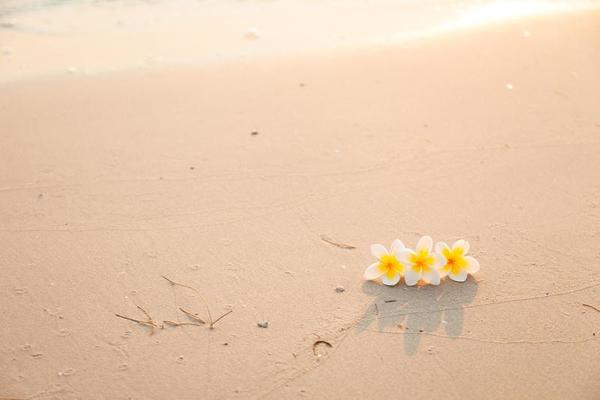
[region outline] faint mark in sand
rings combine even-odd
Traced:
[[[260,35],[261,36],[259,31],[256,27],[252,27],[251,29],[250,27],[244,35],[245,38],[251,40],[256,40],[260,39]]]
[[[18,288],[14,288],[14,293],[17,295],[24,295],[28,293],[29,291],[30,290],[26,287],[20,287]]]
[[[511,298],[503,299],[487,302],[483,302],[474,304],[470,304],[462,306],[458,305],[452,305],[448,307],[436,309],[430,309],[409,311],[396,313],[385,314],[382,318],[392,317],[405,315],[433,313],[461,308],[467,309],[494,306],[510,303],[517,302],[540,300],[541,299],[553,297],[563,296],[594,288],[600,286],[600,281],[584,286],[568,290],[553,292],[555,293],[547,292],[543,294],[518,298]]]
[[[223,238],[218,241],[224,246],[230,246],[234,243],[233,242],[231,239],[227,238]]]
[[[72,391],[65,389],[61,387],[57,383],[56,389],[52,390],[44,390],[23,398],[10,398],[0,397],[0,400],[31,400],[47,398],[64,398],[57,395],[65,395],[73,392]],[[22,378],[21,381],[25,378],[21,375],[18,376]]]
[[[592,305],[583,303],[582,306],[584,306],[590,308],[599,312],[600,312],[600,309],[599,308]]]
[[[401,332],[387,331],[372,329],[366,329],[364,330],[377,333],[388,334],[411,335],[426,335],[446,339],[459,339],[478,342],[494,344],[529,344],[533,345],[550,344],[575,344],[588,342],[597,339],[595,332],[591,337],[580,339],[571,340],[569,339],[559,339],[537,340],[511,340],[487,338],[480,338],[476,337],[459,335],[457,336],[450,336],[439,334],[432,332],[418,331],[420,332]]]
[[[75,370],[72,368],[67,368],[63,370],[58,372],[57,375],[60,376],[70,376],[75,374]]]
[[[325,242],[335,246],[342,249],[348,249],[348,250],[352,249],[356,249],[356,246],[349,244],[343,243],[335,240],[331,238],[327,235],[325,234],[321,234],[320,236],[321,240]]]
[[[65,337],[70,335],[70,331],[69,331],[66,329],[62,328],[58,330],[58,336]]]

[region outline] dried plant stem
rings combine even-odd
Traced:
[[[582,305],[586,307],[588,307],[597,311],[600,312],[600,309],[599,308],[592,305],[583,303]]]
[[[160,276],[174,286],[180,286],[191,290],[199,296],[203,301],[207,311],[208,315],[209,328],[214,330],[214,325],[222,319],[228,315],[233,312],[233,310],[229,310],[219,317],[213,320],[208,304],[197,289],[189,285],[183,284],[175,281],[163,275]],[[206,324],[206,322],[196,314],[179,307],[179,310],[185,314],[190,318],[200,324]]]
[[[137,308],[143,312],[147,319],[145,320],[141,320],[129,317],[119,314],[115,313],[115,316],[127,320],[138,323],[138,324],[149,327],[152,329],[152,333],[154,332],[154,328],[156,328],[161,329],[165,327],[156,323],[145,309],[138,305],[136,305]]]
[[[210,323],[209,328],[212,329],[213,329],[215,324],[222,319],[234,311],[232,310],[230,310],[228,311],[219,317],[215,320]]]
[[[132,318],[115,313],[115,317],[116,316],[123,319],[138,323],[139,324],[145,325],[147,326],[154,327],[154,324],[151,323],[147,321],[144,321]]]
[[[180,307],[179,310],[181,311],[185,314],[192,319],[197,321],[202,324],[205,324],[206,322],[196,315]]]
[[[198,323],[188,322],[177,322],[166,320],[164,320],[163,323],[168,325],[177,327],[178,326],[200,326],[202,325]]]
[[[161,277],[169,282],[170,284],[187,288],[195,292],[199,295],[200,294],[198,290],[195,288],[191,286],[176,282],[163,275],[161,275]]]
[[[188,289],[193,291],[194,292],[200,297],[204,304],[206,308],[207,312],[209,316],[209,320],[212,321],[212,318],[210,310],[206,301],[197,289],[191,286],[173,281],[173,280],[163,275],[160,276],[171,284],[171,285],[176,286],[180,286]]]

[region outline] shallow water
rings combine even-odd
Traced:
[[[329,52],[341,49],[364,46],[393,45],[442,35],[457,30],[508,19],[523,18],[523,36],[533,35],[527,28],[527,17],[551,13],[560,13],[600,7],[600,1],[545,1],[523,0],[446,1],[384,0],[373,1],[309,0],[220,1],[214,0],[155,0],[151,1],[129,0],[37,0],[21,1],[9,0],[0,3],[0,82],[60,74],[89,74],[133,68],[207,63],[261,56],[288,57],[309,52]]]

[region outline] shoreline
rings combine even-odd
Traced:
[[[0,292],[5,294],[0,323],[0,397],[76,399],[197,399],[396,398],[399,392],[411,399],[459,397],[465,400],[527,398],[596,400],[600,367],[600,245],[600,149],[597,99],[600,92],[600,11],[582,14],[553,16],[490,25],[403,45],[385,45],[311,56],[261,57],[202,67],[150,68],[84,77],[76,74],[0,84],[0,111],[4,131],[0,138]],[[425,233],[437,240],[467,239],[482,271],[462,284],[449,281],[435,287],[389,287],[362,280],[364,269],[373,262],[368,246],[401,238],[410,248]],[[181,308],[208,321],[233,310],[214,327],[184,325],[152,329],[140,307],[155,321],[192,322]],[[198,292],[174,285],[162,277],[194,287]],[[332,243],[352,244],[344,249]]]
[[[259,62],[263,60],[323,57],[375,47],[392,47],[406,46],[470,30],[476,32],[481,27],[523,22],[522,36],[533,34],[526,28],[528,24],[539,19],[586,14],[600,10],[600,1],[575,3],[555,2],[490,2],[477,5],[452,6],[448,5],[414,6],[407,15],[402,12],[404,5],[383,2],[371,19],[395,14],[404,15],[397,20],[387,16],[382,26],[359,22],[364,18],[360,2],[347,7],[335,3],[327,4],[324,15],[315,21],[309,20],[318,6],[304,3],[236,4],[198,6],[182,1],[190,9],[181,26],[175,26],[177,4],[103,4],[97,5],[81,4],[67,14],[70,4],[46,9],[35,9],[22,15],[0,19],[6,26],[0,30],[2,41],[0,60],[0,83],[67,76],[92,76],[130,70],[138,71],[169,68],[190,68],[233,63]],[[344,17],[340,26],[329,26],[337,11]],[[215,23],[233,12],[231,20],[224,28]],[[285,22],[294,12],[299,14],[291,27],[286,27]],[[76,14],[89,25],[69,23]],[[52,32],[54,26],[71,26],[68,30]],[[350,26],[361,26],[353,30]]]

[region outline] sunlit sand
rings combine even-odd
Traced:
[[[0,3],[0,339],[0,398],[21,399],[381,399],[597,399],[600,395],[600,176],[600,12],[597,2],[368,2],[357,1],[181,2],[67,2],[52,6],[10,1]],[[465,237],[482,270],[462,284],[445,279],[439,286],[389,287],[363,280],[363,272],[372,261],[368,246],[400,238],[409,247],[425,234],[450,243]]]

